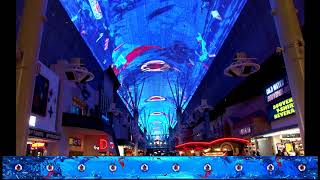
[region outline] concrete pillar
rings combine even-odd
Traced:
[[[29,131],[29,127],[28,123],[31,110],[32,100],[34,87],[35,77],[35,70],[41,43],[42,36],[43,26],[47,4],[47,0],[25,0],[24,5],[23,14],[21,18],[21,22],[20,29],[18,37],[17,46],[21,51],[23,55],[22,59],[16,63],[16,155],[21,156],[26,155],[26,144],[28,136]]]
[[[304,63],[304,42],[296,13],[296,10],[294,6],[293,0],[269,0],[271,6],[278,35],[281,46],[283,49],[283,55],[284,59],[289,82],[298,120],[298,123],[303,144],[304,146],[304,136],[305,132],[304,123]]]

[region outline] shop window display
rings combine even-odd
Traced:
[[[79,151],[70,151],[69,154],[69,156],[83,156],[83,152]]]
[[[30,142],[30,140],[27,144],[27,150],[26,155],[29,156],[46,156],[47,154],[47,143],[39,142]]]
[[[283,151],[284,148],[286,152],[287,152],[289,156],[297,156],[304,155],[303,147],[301,141],[294,141],[286,140],[282,140],[282,143],[278,143],[277,146],[277,150],[279,150]]]

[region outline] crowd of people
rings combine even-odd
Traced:
[[[282,151],[280,150],[279,149],[276,155],[277,156],[289,156],[291,155],[287,152],[286,148],[283,148]],[[299,156],[300,155],[299,150],[295,148],[294,150],[295,154],[295,156]]]
[[[260,152],[258,151],[260,150],[255,150],[257,151],[253,150],[249,151],[248,149],[244,149],[244,151],[243,151],[238,155],[243,156],[261,156]]]

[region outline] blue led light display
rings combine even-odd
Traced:
[[[121,85],[118,93],[130,112],[138,111],[139,117],[139,125],[142,131],[145,127],[149,135],[166,135],[170,126],[174,128],[176,124],[176,109],[178,105],[184,110],[215,57],[245,4],[246,0],[231,1],[227,0],[217,0],[213,1],[201,0],[165,0],[154,0],[150,1],[132,0],[113,1],[109,0],[60,0],[67,13],[96,58],[103,70],[111,65]],[[151,114],[155,112],[162,112],[156,116]]]
[[[8,157],[3,157],[2,172],[3,179],[318,179],[318,157],[314,156],[307,157],[299,156],[286,156],[282,157],[268,156],[256,156],[252,157],[244,156],[217,156],[213,157],[207,156],[152,156],[126,156],[122,157],[110,156],[65,156],[33,157],[29,156],[25,157]],[[148,166],[144,171],[142,165]],[[180,167],[174,169],[174,165]]]

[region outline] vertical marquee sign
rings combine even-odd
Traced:
[[[290,88],[287,77],[286,75],[285,77],[275,82],[269,86],[265,89],[265,98],[267,103],[267,107],[269,116],[269,120],[276,120],[291,115],[295,113],[294,103],[291,94]]]

